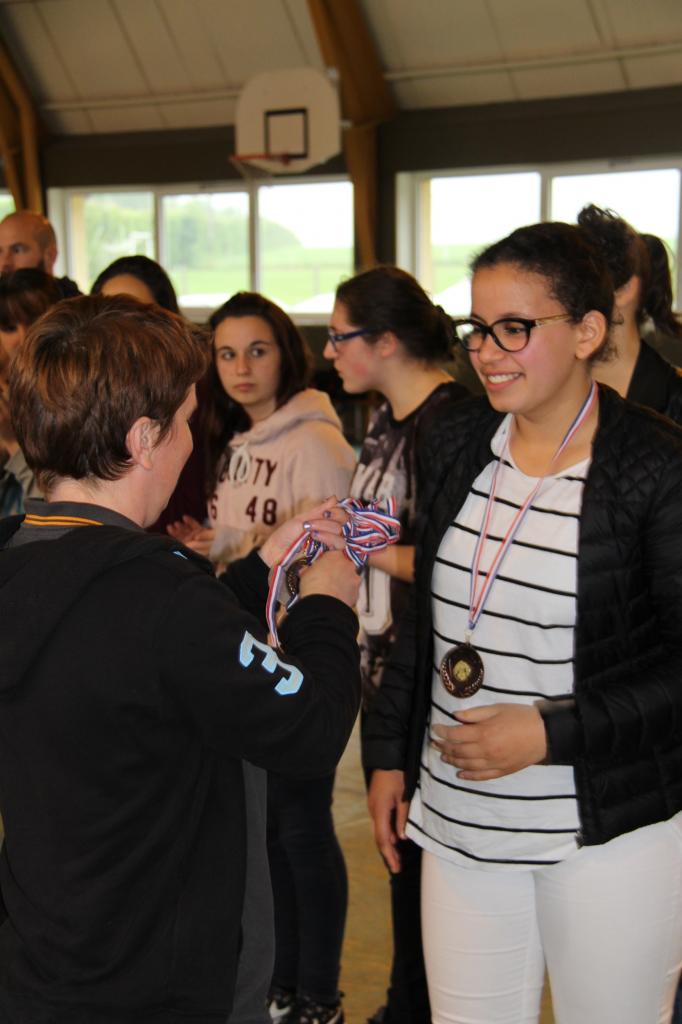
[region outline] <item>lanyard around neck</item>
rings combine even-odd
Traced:
[[[558,459],[590,414],[598,399],[597,384],[593,382],[590,390],[578,413],[568,428],[545,473],[537,482],[516,513],[494,556],[493,560],[480,588],[478,588],[478,578],[483,547],[490,524],[496,493],[500,468],[509,447],[510,430],[507,436],[494,471],[486,506],[482,527],[475,546],[471,570],[469,601],[469,609],[466,640],[468,642],[486,604],[490,591],[504,559],[525,517],[547,477]]]

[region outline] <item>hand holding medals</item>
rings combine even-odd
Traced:
[[[361,572],[370,554],[397,542],[400,534],[400,525],[396,515],[396,503],[394,497],[382,502],[373,501],[366,504],[350,498],[332,505],[331,501],[320,507],[326,520],[336,516],[338,521],[338,510],[342,511],[344,521],[341,529],[345,554],[355,564],[357,572]],[[288,595],[285,605],[287,611],[298,601],[300,572],[331,547],[340,547],[336,537],[332,537],[332,544],[328,544],[323,530],[313,528],[312,512],[302,524],[303,529],[275,565],[272,573],[266,607],[266,616],[273,644],[279,646],[276,618],[277,607],[281,590],[285,587]],[[268,562],[268,553],[264,545],[263,556]]]

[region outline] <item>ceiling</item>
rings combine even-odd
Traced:
[[[37,103],[43,121],[52,133],[63,135],[188,128],[233,123],[238,93],[249,77],[262,71],[304,66],[323,68],[306,0],[0,0],[0,32]],[[627,90],[682,84],[682,0],[420,0],[360,0],[387,78],[401,109],[453,106]]]

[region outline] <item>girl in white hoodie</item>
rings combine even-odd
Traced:
[[[259,294],[239,292],[211,315],[214,357],[208,380],[209,392],[203,416],[209,490],[207,528],[186,518],[184,529],[176,523],[175,535],[217,563],[230,562],[260,544],[280,523],[331,495],[346,497],[356,461],[352,448],[344,439],[339,420],[326,394],[307,387],[312,358],[300,333],[283,309]],[[295,1024],[316,1020],[323,1024],[339,1024],[344,1019],[337,987],[347,902],[347,881],[344,859],[334,832],[331,808],[334,775],[319,779],[295,781],[268,773],[268,849],[275,907],[275,966],[269,1001],[271,1018]]]
[[[203,414],[207,461],[208,501],[208,528],[188,519],[182,540],[217,563],[227,563],[248,553],[289,517],[331,495],[346,496],[355,465],[354,452],[343,436],[340,421],[326,393],[307,387],[311,363],[310,353],[298,329],[282,309],[259,293],[239,292],[213,314],[209,322],[213,332],[214,358],[208,381],[208,396]]]

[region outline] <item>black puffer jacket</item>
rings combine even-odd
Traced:
[[[682,431],[669,421],[621,399],[611,389],[600,387],[599,423],[584,493],[579,538],[577,619],[574,637],[574,699],[542,705],[552,762],[574,765],[583,843],[598,844],[631,830],[669,817],[682,808]],[[406,770],[406,795],[411,798],[417,781],[432,680],[432,649],[430,584],[433,564],[443,533],[464,502],[474,479],[491,459],[490,442],[502,418],[482,399],[460,402],[439,418],[423,454],[430,477],[423,487],[423,515],[417,545],[417,573],[413,602],[367,723],[364,750],[367,767]]]
[[[682,426],[682,372],[670,364],[646,342],[642,342],[626,397],[629,401],[638,403],[664,415]]]

